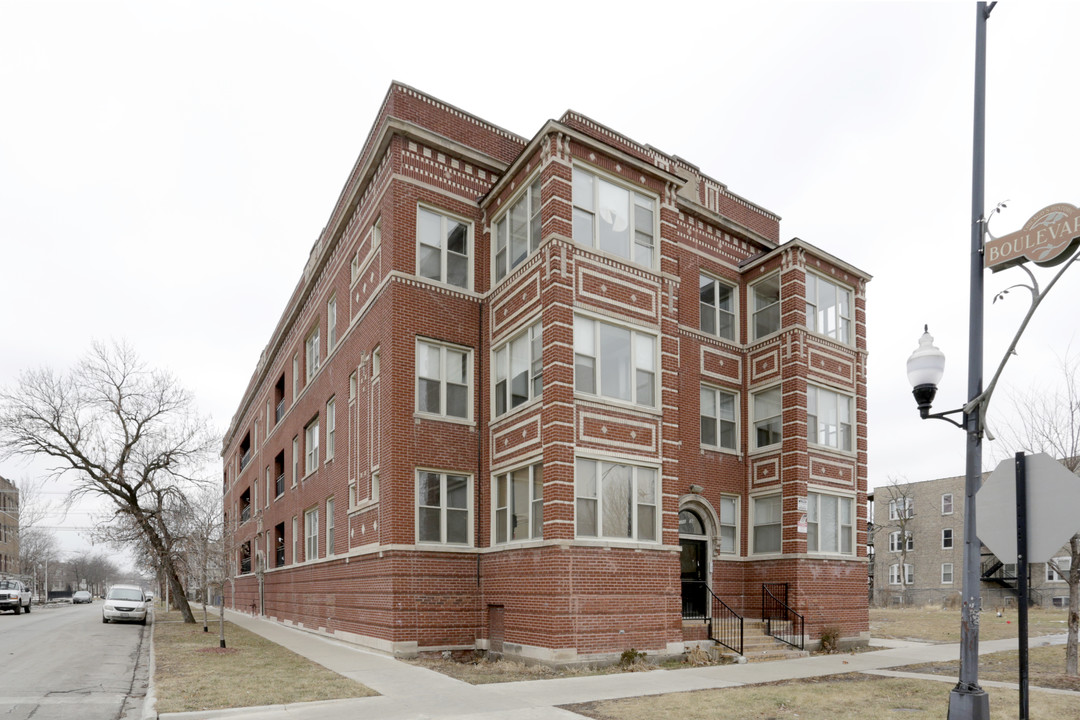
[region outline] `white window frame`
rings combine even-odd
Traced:
[[[596,170],[575,164],[572,173],[573,216],[572,225],[573,238],[576,243],[599,250],[640,266],[652,269],[656,267],[659,256],[658,207],[657,196],[615,177],[603,174]],[[601,219],[603,214],[600,210],[602,187],[607,185],[616,193],[627,193],[626,217],[627,227],[626,249],[622,252],[600,246]],[[651,218],[639,217],[638,208],[651,213]],[[643,262],[642,254],[648,252],[648,262]]]
[[[297,564],[298,535],[299,531],[298,522],[298,516],[293,515],[291,521],[291,546],[292,554],[291,556],[292,564]]]
[[[473,546],[473,476],[467,473],[453,472],[422,468],[418,468],[415,474],[415,516],[416,540],[418,544],[434,544],[467,547]],[[439,505],[428,505],[422,504],[421,490],[422,474],[437,477],[439,484]],[[452,542],[448,540],[448,518],[450,512],[465,513],[466,540]],[[448,507],[448,478],[465,479],[465,507]],[[439,539],[422,538],[423,526],[422,516],[425,510],[438,512],[439,522]]]
[[[1047,562],[1046,567],[1046,582],[1067,582],[1067,576],[1062,575],[1056,571]],[[1062,572],[1067,574],[1071,567],[1071,556],[1053,557],[1054,562],[1058,565]]]
[[[739,314],[737,288],[731,284],[704,272],[699,272],[699,321],[698,328],[704,333],[711,336],[726,339],[733,342],[738,342],[738,320]],[[728,290],[728,304],[730,309],[721,307],[720,298],[720,288]],[[721,324],[719,319],[725,315],[728,319],[729,333],[720,332]],[[710,304],[701,299],[707,286],[710,287],[713,300]],[[706,319],[712,315],[711,329],[706,327]]]
[[[854,398],[850,395],[817,385],[807,385],[807,439],[810,444],[831,448],[845,452],[853,452],[855,439],[854,410]],[[836,420],[835,425],[823,423],[821,419],[825,409],[830,409]]]
[[[543,330],[541,321],[537,321],[500,344],[492,352],[491,380],[492,384],[492,413],[494,417],[501,417],[541,397],[543,392]],[[527,367],[523,370],[526,377],[526,396],[515,404],[514,380],[522,374],[515,362],[514,351],[523,346],[528,354]],[[500,398],[503,403],[500,410]]]
[[[308,335],[305,341],[305,358],[306,382],[310,383],[318,371],[320,362],[320,330],[317,325]]]
[[[295,435],[292,441],[292,487],[296,487],[299,477],[300,458],[299,441],[299,435]]]
[[[416,397],[414,407],[417,413],[427,417],[456,421],[471,421],[473,416],[473,349],[418,337],[415,346],[415,378],[414,385]],[[448,365],[447,358],[450,352],[465,355],[465,383],[450,382],[447,376]],[[465,416],[449,414],[447,408],[448,389],[450,385],[465,388]],[[439,408],[437,412],[429,409],[423,409],[420,404],[423,396],[422,385],[423,380],[439,383]],[[437,375],[421,376],[421,354],[429,349],[438,350],[439,366],[436,371]],[[373,373],[377,369],[373,363]]]
[[[751,401],[749,411],[751,416],[752,432],[751,446],[755,450],[780,447],[783,440],[783,395],[782,386],[778,384],[773,386],[759,389],[751,393]],[[758,398],[774,391],[778,397],[777,405],[778,413],[759,417]],[[759,444],[759,433],[764,428],[772,437],[772,432],[769,428],[774,418],[779,425],[776,441],[765,444]]]
[[[578,313],[574,317],[574,354],[575,393],[621,403],[653,408],[658,406],[659,394],[658,349],[660,344],[657,335],[637,328],[606,321]],[[604,364],[610,357],[625,356],[629,362],[626,383],[617,383],[615,395],[610,392],[611,388],[605,384],[605,376],[610,374],[610,368],[605,373]],[[628,347],[604,348],[600,335],[606,332],[616,332],[629,335]],[[641,397],[643,388],[647,388],[648,398]]]
[[[320,424],[318,416],[317,416],[305,426],[304,433],[305,460],[304,467],[304,476],[309,475],[317,470],[319,465],[319,438]]]
[[[783,501],[782,494],[777,492],[770,493],[751,496],[751,504],[749,517],[751,530],[750,534],[751,544],[751,554],[760,555],[777,555],[783,552]],[[758,534],[758,528],[772,527],[776,526],[779,530],[777,549],[759,549]],[[772,504],[775,500],[778,504],[779,518],[773,523],[769,517],[770,522],[758,523],[758,506],[767,501]]]
[[[806,322],[809,330],[847,345],[853,344],[854,293],[851,288],[812,272],[806,272]],[[822,289],[832,293],[835,302],[830,309],[823,308],[819,311]],[[846,296],[847,315],[842,312],[843,305],[840,301],[842,296]]]
[[[507,208],[492,224],[492,242],[494,283],[497,283],[510,274],[537,251],[542,236],[541,221],[541,178],[538,172],[529,182],[513,201],[507,204]],[[515,246],[514,237],[524,241],[525,254],[515,261],[511,254]],[[518,229],[522,219],[517,214],[524,211],[524,237],[513,232]]]
[[[906,511],[903,517],[908,518],[914,517],[914,499],[910,497],[904,497],[891,499],[889,505],[889,520],[896,520],[901,519],[900,511],[897,509],[899,502],[906,506]]]
[[[941,513],[943,515],[952,515],[954,511],[954,497],[952,493],[944,493],[941,497],[942,508]]]
[[[750,306],[750,336],[754,342],[780,331],[782,327],[782,303],[783,297],[782,284],[779,272],[775,272],[764,277],[750,285],[748,292],[748,299]],[[759,288],[772,283],[776,284],[777,297],[775,301],[764,304],[759,304],[764,298],[759,297],[758,292]],[[769,319],[770,325],[763,332],[759,332],[759,317],[762,322]],[[775,327],[771,327],[771,316],[773,311],[775,307]]]
[[[904,565],[904,574],[905,584],[910,585],[914,585],[914,565],[909,563]]]
[[[300,388],[299,384],[300,380],[300,357],[299,353],[294,353],[293,362],[293,394],[292,401],[294,405],[297,400],[300,392]]]
[[[726,555],[738,555],[740,549],[739,514],[740,496],[722,494],[717,509],[717,516],[719,522],[716,553]]]
[[[950,562],[946,562],[941,564],[941,584],[953,584],[954,580],[954,564]]]
[[[579,539],[616,540],[654,544],[660,543],[662,538],[661,515],[661,472],[659,467],[627,463],[623,461],[579,456],[575,461],[575,537]],[[628,523],[627,534],[606,534],[605,527],[606,503],[613,502],[604,483],[606,474],[616,468],[625,468],[629,470],[626,519]],[[646,493],[650,481],[652,486],[651,504]],[[587,522],[592,524],[596,534],[589,534]],[[653,537],[648,537],[650,526]]]
[[[700,432],[699,436],[701,446],[713,450],[739,452],[739,417],[740,413],[739,396],[738,392],[703,383],[700,387],[700,403],[699,414]],[[726,426],[730,426],[731,444],[722,444],[723,430]],[[723,396],[730,398],[729,413],[723,414],[721,409]],[[707,401],[710,397],[714,414],[710,415],[706,413]],[[707,437],[709,424],[708,420],[712,420],[712,427],[711,438]]]
[[[416,276],[438,283],[471,291],[473,285],[473,264],[474,246],[472,228],[472,223],[468,220],[440,209],[420,204],[417,208],[416,243]],[[423,221],[424,213],[439,218],[440,224],[439,250],[440,266],[438,278],[424,273],[422,247],[437,248],[429,242],[424,242],[423,233]],[[451,255],[464,259],[466,275],[464,284],[450,282],[448,275],[448,266]],[[451,251],[448,245],[448,239],[452,228],[456,230],[457,226],[462,226],[464,230],[466,249],[464,255]]]
[[[850,495],[810,490],[807,495],[807,552],[828,555],[854,556],[856,552],[856,521],[855,498]],[[836,502],[836,525],[831,529],[823,524],[823,519],[821,510],[822,504],[827,502]],[[835,541],[836,550],[822,549],[830,529],[832,536],[830,544]],[[847,522],[844,522],[844,508],[846,504]],[[848,549],[844,551],[845,541]],[[811,550],[811,544],[817,545]]]
[[[305,552],[304,557],[305,562],[311,560],[318,558],[319,510],[317,506],[304,511],[304,548]]]
[[[349,400],[350,402],[355,400],[357,392],[357,381],[358,375],[355,369],[350,375],[349,380]]]
[[[900,565],[896,563],[889,565],[889,585],[903,585],[902,579],[903,580],[900,569]]]
[[[951,528],[943,528],[941,535],[941,545],[942,549],[953,549],[955,540],[953,529]]]
[[[326,555],[328,557],[335,555],[334,529],[335,531],[334,518],[335,503],[333,495],[326,500],[326,537],[325,541]]]
[[[492,543],[500,545],[543,539],[543,466],[539,462],[495,475],[492,479]],[[526,487],[523,512],[517,512],[520,501],[517,491],[517,483],[518,479],[523,479]],[[519,528],[523,528],[518,537],[513,536]]]
[[[904,549],[901,542],[901,531],[897,530],[889,533],[889,552],[902,552]],[[911,531],[907,531],[903,533],[906,538],[907,551],[914,551],[914,535]]]
[[[325,463],[333,460],[335,452],[336,411],[336,397],[332,397],[327,401],[326,408],[326,434]]]
[[[329,355],[336,346],[337,342],[337,307],[336,294],[332,294],[327,302],[327,355]]]

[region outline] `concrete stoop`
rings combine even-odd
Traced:
[[[809,652],[795,647],[774,638],[765,633],[764,624],[760,622],[745,622],[744,626],[743,645],[743,656],[749,662],[756,662],[797,658],[809,656]]]

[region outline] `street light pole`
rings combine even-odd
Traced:
[[[952,720],[989,720],[989,697],[978,683],[978,650],[981,603],[980,591],[981,545],[977,536],[976,513],[976,493],[981,483],[982,457],[982,440],[981,417],[983,406],[978,400],[982,394],[983,374],[983,336],[984,282],[983,244],[985,229],[984,204],[985,145],[986,22],[995,3],[978,2],[977,7],[973,137],[972,204],[971,219],[969,345],[968,350],[968,404],[965,408],[963,421],[966,437],[966,462],[963,567],[961,622],[961,651],[959,681],[950,694],[948,718]]]

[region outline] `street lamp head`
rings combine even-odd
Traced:
[[[933,345],[933,338],[928,331],[928,327],[924,325],[924,332],[919,341],[919,345],[907,360],[907,372],[909,383],[914,387],[913,392],[922,418],[927,418],[939,383],[943,375],[945,362],[945,357],[941,350]]]

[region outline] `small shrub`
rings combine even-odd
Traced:
[[[713,660],[709,653],[699,646],[690,649],[687,653],[687,662],[692,666],[699,667],[713,664]]]
[[[824,627],[821,633],[820,639],[821,647],[821,651],[828,654],[831,654],[839,652],[840,629],[834,626]]]
[[[622,652],[619,663],[621,667],[627,668],[639,665],[644,664],[647,653],[638,651],[633,648],[630,648]]]

